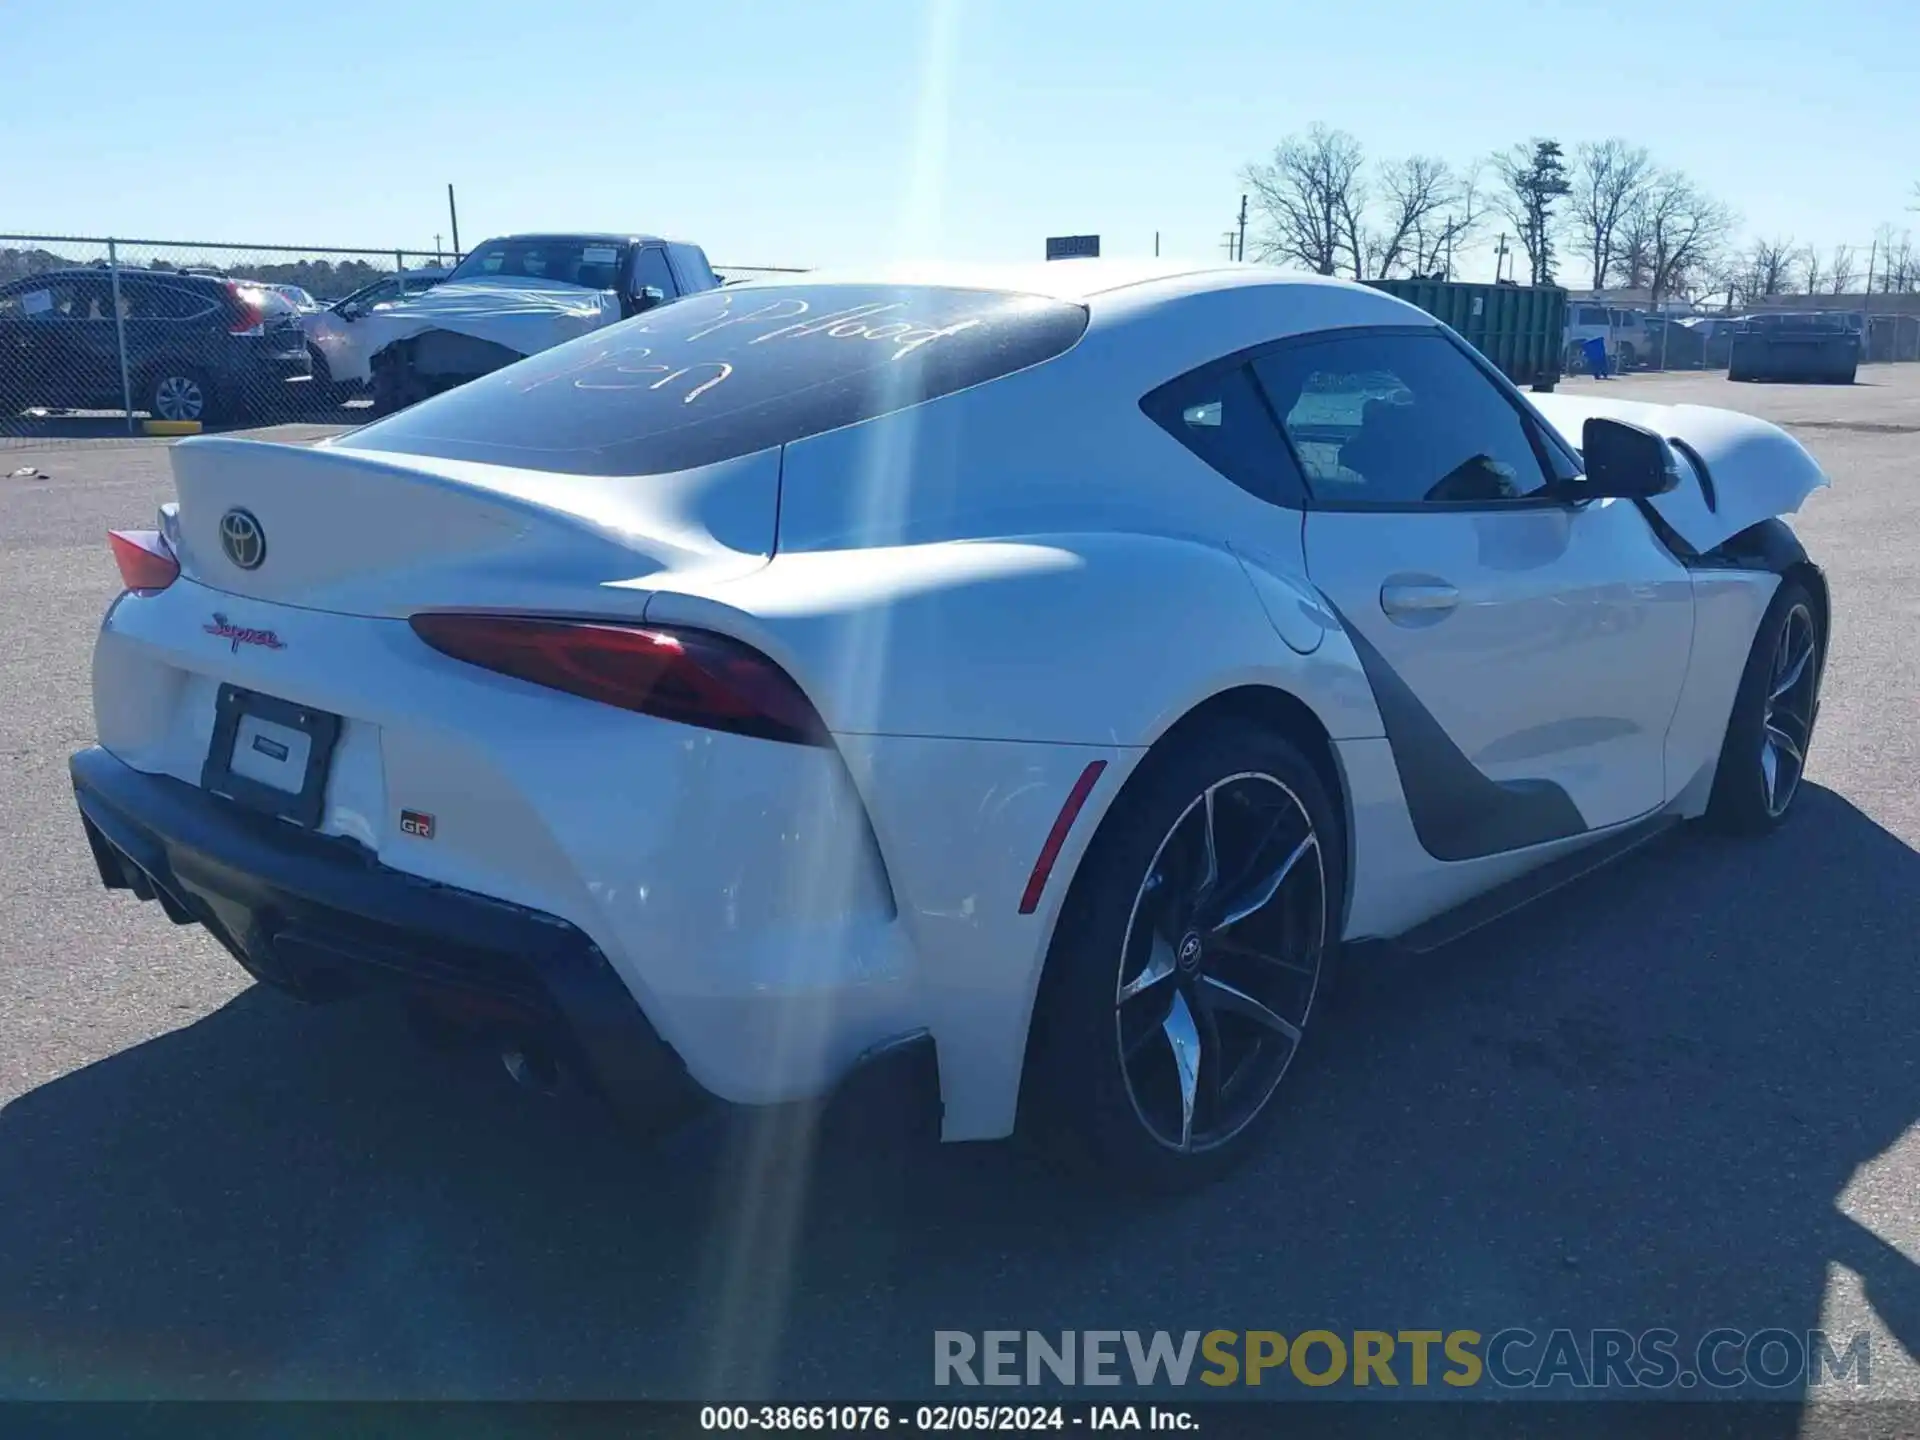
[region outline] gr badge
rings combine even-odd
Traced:
[[[423,812],[403,809],[400,814],[400,828],[402,833],[417,838],[430,840],[434,837],[436,825],[434,816]]]

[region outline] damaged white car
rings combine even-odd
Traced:
[[[354,351],[367,358],[368,376],[332,374],[333,381],[370,379],[377,413],[387,414],[544,350],[676,298],[717,288],[720,283],[701,247],[654,237],[614,234],[512,235],[487,241],[468,254],[441,283],[419,298],[378,308],[357,318]]]
[[[256,978],[309,999],[396,989],[428,1027],[497,1048],[515,1078],[545,1088],[561,1068],[636,1109],[713,1096],[738,1106],[812,1102],[859,1082],[914,1105],[952,1141],[1039,1127],[1149,1186],[1201,1182],[1252,1146],[1313,1023],[1323,970],[1372,941],[1427,951],[1688,820],[1762,833],[1790,816],[1816,719],[1831,616],[1827,580],[1782,519],[1828,482],[1810,454],[1776,426],[1728,411],[1524,396],[1434,318],[1370,288],[1250,267],[1091,260],[1012,268],[920,267],[723,288],[542,356],[316,448],[204,436],[169,451],[179,495],[155,529],[112,537],[127,589],[104,619],[92,667],[98,746],[73,757],[74,788],[102,881],[208,928]]]

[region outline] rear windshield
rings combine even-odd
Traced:
[[[363,428],[336,443],[347,448],[430,455],[570,473],[624,475],[667,473],[746,454],[888,413],[1045,361],[1072,347],[1087,327],[1085,307],[1030,295],[960,289],[797,285],[735,288],[684,299],[528,358]]]

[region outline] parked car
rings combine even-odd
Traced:
[[[169,450],[178,496],[153,529],[112,538],[127,590],[102,621],[92,667],[97,737],[70,768],[100,879],[210,929],[256,979],[314,1001],[385,987],[543,1085],[562,1066],[642,1112],[702,1091],[743,1107],[813,1101],[877,1073],[918,1097],[947,1140],[993,1139],[1027,1123],[1145,1186],[1201,1183],[1256,1144],[1342,946],[1383,939],[1429,950],[1688,819],[1759,834],[1789,821],[1817,712],[1830,609],[1824,576],[1781,519],[1828,480],[1792,435],[1734,411],[1523,394],[1434,317],[1372,288],[1258,267],[1093,260],[1002,267],[932,266],[724,288],[566,344],[315,448],[202,438]]]
[[[11,416],[28,407],[119,410],[124,404],[120,345],[123,334],[133,408],[164,420],[243,420],[264,417],[289,395],[289,381],[305,381],[312,371],[297,312],[287,300],[268,288],[234,280],[176,272],[121,270],[118,280],[120,311],[116,319],[113,275],[102,267],[49,271],[0,286],[0,414]]]
[[[1640,311],[1569,299],[1564,362],[1567,373],[1583,373],[1588,369],[1585,358],[1585,342],[1594,338],[1603,339],[1610,367],[1617,372],[1633,369],[1645,363],[1651,353],[1647,317]]]
[[[303,314],[319,311],[325,307],[303,288],[295,285],[270,282],[265,282],[265,287],[273,291],[291,304],[296,311]]]
[[[449,272],[445,267],[426,267],[392,274],[360,288],[341,299],[302,316],[301,321],[312,356],[314,381],[336,399],[372,383],[367,342],[374,337],[370,329],[357,323],[375,310],[417,297],[441,283]]]
[[[1734,328],[1727,377],[1733,381],[1780,381],[1853,383],[1862,357],[1862,334],[1847,314],[1836,312],[1768,312],[1749,316]]]
[[[476,246],[442,282],[426,294],[370,313],[362,321],[377,413],[389,413],[550,347],[679,297],[717,288],[720,282],[701,247],[653,237],[611,234],[532,234],[501,237]]]

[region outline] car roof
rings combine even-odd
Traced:
[[[113,273],[105,264],[94,266],[69,266],[38,272],[6,283],[10,286],[84,278],[95,279],[110,279]],[[202,283],[225,285],[225,278],[167,270],[155,270],[142,267],[121,267],[119,274],[122,283],[143,280],[162,280],[172,283]],[[258,284],[264,282],[244,282]]]
[[[858,269],[840,268],[757,277],[742,283],[742,287],[770,288],[782,285],[911,286],[1005,291],[1070,301],[1085,301],[1118,291],[1149,287],[1180,293],[1274,284],[1337,288],[1377,297],[1381,292],[1351,281],[1264,265],[1167,259],[1101,258],[1027,262],[983,263],[931,261],[899,262]]]
[[[614,232],[560,231],[518,232],[491,237],[473,249],[482,249],[488,245],[513,242],[548,241],[577,241],[619,244],[674,243],[655,235]]]

